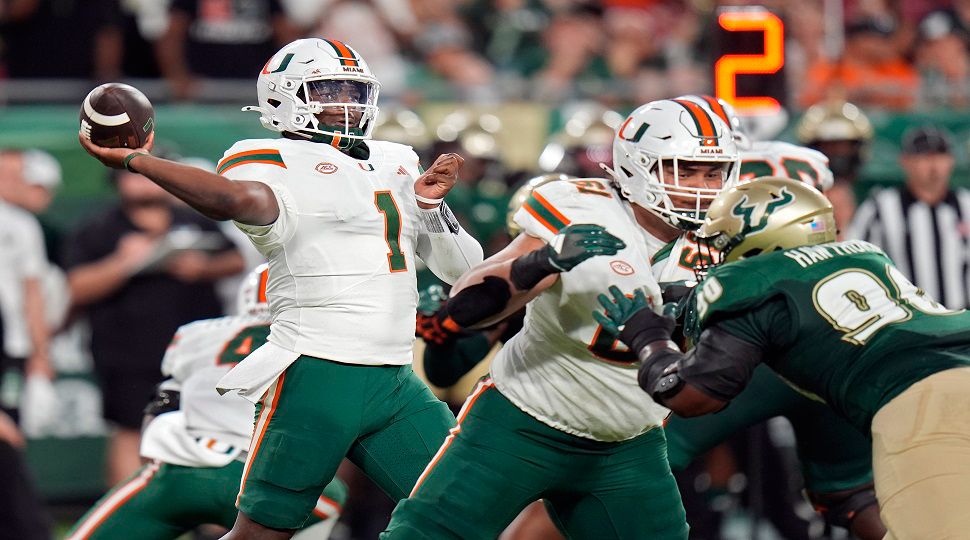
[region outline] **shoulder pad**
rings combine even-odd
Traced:
[[[771,277],[763,275],[747,263],[757,258],[730,263],[714,268],[706,278],[694,288],[688,300],[685,323],[685,333],[696,339],[707,325],[708,321],[715,319],[717,315],[740,312],[752,309],[770,299],[775,280]],[[770,254],[759,257],[768,258]]]
[[[545,184],[534,190],[515,214],[514,219],[526,233],[548,241],[563,228],[571,223],[596,222],[601,221],[604,210],[609,211],[618,203],[617,196],[606,179],[575,179],[564,181],[556,181]]]
[[[420,158],[411,146],[402,144],[385,141],[376,141],[370,140],[366,143],[373,148],[380,148],[384,154],[384,160],[392,162],[392,165],[402,165],[408,173],[415,178],[421,174],[424,170],[420,162]]]
[[[216,173],[232,178],[247,176],[255,172],[261,177],[278,172],[287,168],[281,148],[285,139],[250,139],[237,142],[225,152],[222,159],[217,163]],[[246,171],[241,176],[239,171]]]

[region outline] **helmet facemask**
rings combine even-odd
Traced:
[[[303,125],[297,132],[318,141],[321,136],[328,138],[330,143],[340,148],[352,147],[357,141],[370,138],[374,127],[378,109],[376,105],[380,85],[375,81],[364,81],[353,79],[336,78],[332,76],[304,79],[300,87],[295,93],[298,103],[294,111],[294,125]]]
[[[732,187],[737,181],[739,170],[736,160],[705,159],[696,157],[687,159],[676,156],[667,157],[651,156],[641,150],[639,158],[631,161],[636,169],[635,173],[646,179],[644,186],[648,208],[658,214],[675,227],[685,230],[695,230],[703,223],[708,206],[722,190]],[[702,173],[707,181],[699,181],[697,177]],[[702,187],[696,185],[700,183],[706,184]]]

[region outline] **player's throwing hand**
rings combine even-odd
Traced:
[[[145,145],[140,148],[135,149],[127,148],[110,148],[97,146],[79,132],[79,141],[82,147],[91,155],[107,166],[112,168],[121,169],[126,167],[125,159],[132,154],[148,154],[153,147],[154,137],[154,131],[149,135]]]

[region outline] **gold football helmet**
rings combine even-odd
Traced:
[[[812,106],[805,112],[797,127],[797,136],[801,143],[809,146],[822,141],[847,140],[867,142],[873,138],[873,128],[870,121],[863,111],[851,103],[843,101],[817,103]]]
[[[513,239],[521,233],[521,228],[513,219],[515,213],[519,210],[535,189],[550,182],[574,179],[575,177],[560,173],[550,173],[531,178],[519,187],[513,194],[508,204],[506,220],[508,234]]]
[[[705,243],[714,251],[720,252],[721,262],[730,262],[772,251],[831,242],[836,239],[836,227],[831,203],[817,190],[799,181],[777,177],[761,177],[723,192],[712,203],[706,214],[705,221],[696,234],[699,240]]]

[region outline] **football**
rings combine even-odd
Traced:
[[[82,135],[100,147],[110,147],[139,148],[143,146],[154,129],[154,110],[152,104],[142,92],[129,85],[118,83],[106,83],[95,88],[84,99],[80,112],[80,130]]]

